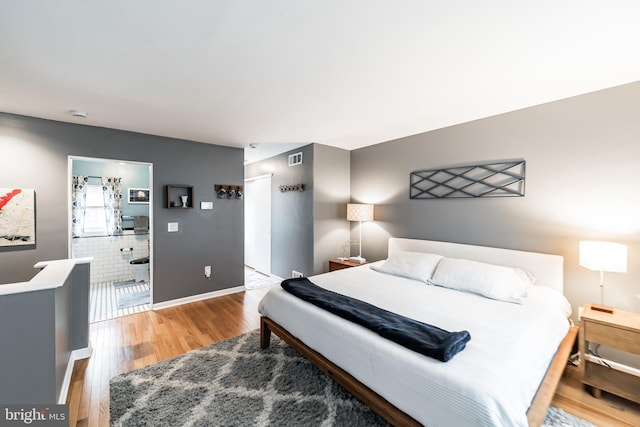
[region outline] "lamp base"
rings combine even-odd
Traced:
[[[356,263],[362,264],[366,263],[366,259],[360,256],[355,256],[357,257],[351,257],[350,256],[349,261]]]
[[[597,304],[591,304],[591,309],[595,311],[598,311],[606,313],[612,314],[614,311],[613,307]]]

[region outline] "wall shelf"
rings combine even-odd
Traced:
[[[191,209],[194,207],[193,192],[193,186],[175,184],[166,185],[166,195],[165,193],[166,208],[187,209]],[[183,206],[181,198],[183,196],[187,196],[186,206]]]

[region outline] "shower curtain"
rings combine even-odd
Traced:
[[[105,212],[107,227],[107,231],[108,235],[120,234],[122,231],[122,226],[121,203],[122,197],[121,178],[115,177],[102,177],[101,179],[105,208]]]
[[[86,187],[88,180],[88,176],[72,176],[72,237],[79,237],[83,235],[84,225],[84,218],[86,206]]]

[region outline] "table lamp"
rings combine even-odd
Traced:
[[[350,257],[349,259],[350,261],[362,264],[367,261],[362,256],[361,246],[362,238],[362,221],[373,221],[373,214],[374,206],[371,204],[353,204],[349,203],[347,206],[347,221],[357,221],[360,223],[359,230],[359,255],[356,257]]]
[[[627,272],[627,256],[628,250],[626,245],[611,242],[595,241],[579,241],[579,265],[588,269],[596,271],[600,271],[600,304],[592,304],[591,309],[608,313],[613,313],[613,308],[604,305],[604,272]]]

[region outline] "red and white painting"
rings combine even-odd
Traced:
[[[35,194],[33,189],[7,188],[0,188],[0,246],[35,245]]]

